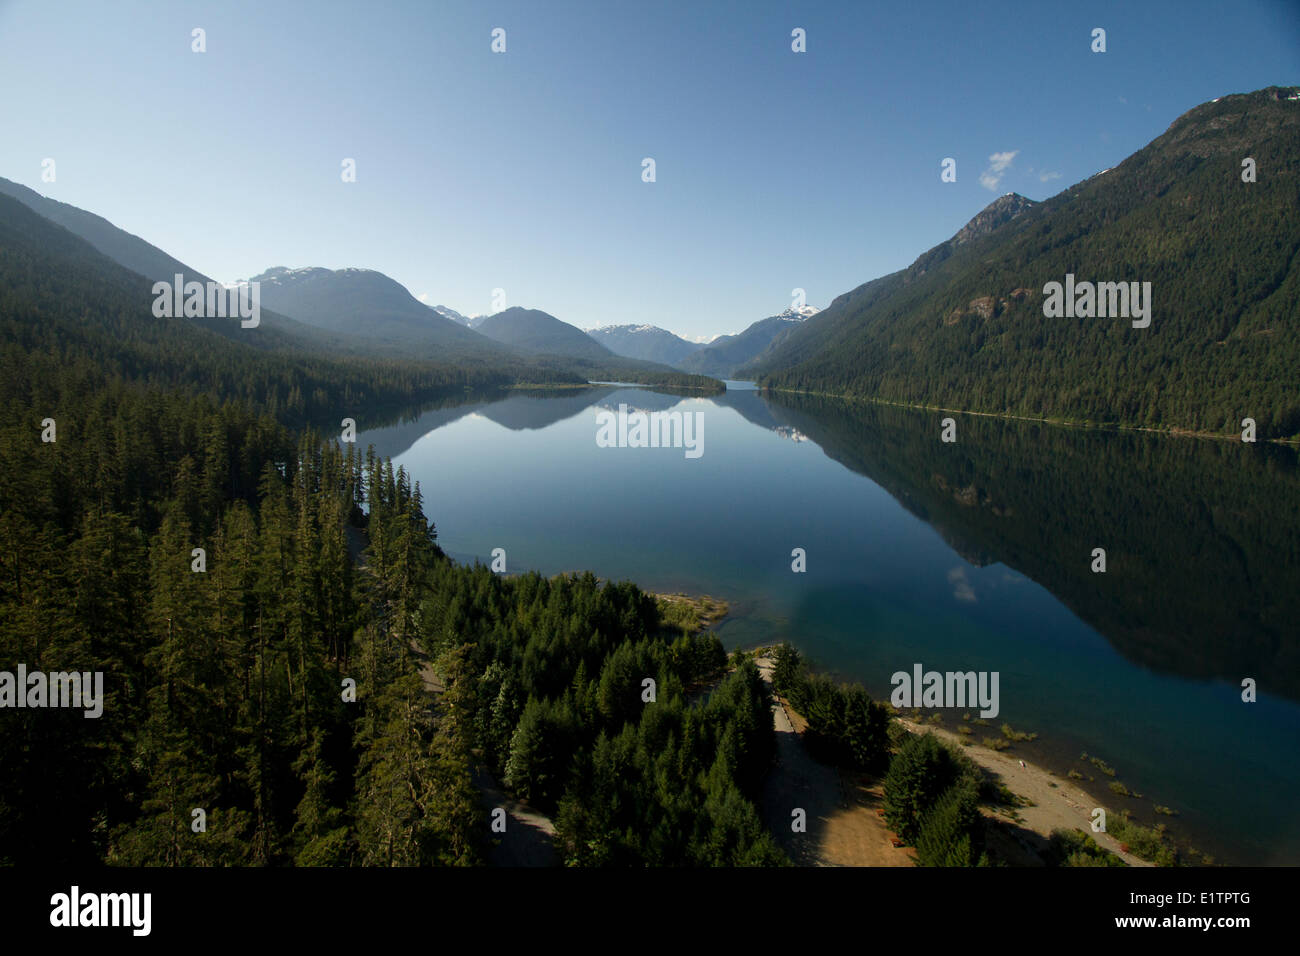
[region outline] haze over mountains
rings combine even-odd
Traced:
[[[208,277],[147,242],[118,228],[102,217],[70,205],[43,196],[33,190],[4,178],[0,178],[0,194],[11,196],[37,213],[86,240],[100,252],[129,269],[151,279],[171,281],[178,272],[188,279],[206,282]]]
[[[482,370],[492,369],[524,381],[584,381],[588,378],[621,378],[631,381],[713,388],[721,387],[661,364],[624,359],[604,349],[575,327],[537,310],[513,309],[499,315],[483,335],[468,326],[484,324],[489,316],[465,317],[445,307],[427,307],[389,276],[371,269],[286,268],[279,265],[251,278],[260,286],[261,314],[256,335],[223,318],[184,319],[246,346],[453,363]],[[83,258],[101,255],[144,281],[133,284],[142,320],[152,316],[153,283],[159,281],[212,282],[208,276],[94,214],[48,198],[11,181],[0,179],[0,214],[27,221],[13,211],[19,204],[87,245],[68,247]]]
[[[444,317],[465,326],[470,326],[471,319],[454,310],[442,305],[436,305],[431,307],[435,312]]]
[[[752,361],[786,336],[810,317],[819,313],[816,308],[808,306],[786,308],[782,313],[755,322],[739,334],[721,336],[680,362],[678,367],[689,371],[723,378],[732,377],[739,368]]]
[[[789,307],[780,314],[754,322],[740,333],[718,336],[707,343],[691,342],[667,330],[651,325],[614,325],[590,330],[586,333],[617,354],[660,362],[683,370],[716,377],[729,377],[737,368],[753,360],[800,323],[819,312],[814,306]]]
[[[539,310],[512,307],[503,311],[483,318],[476,328],[479,333],[500,343],[541,353],[570,355],[600,361],[616,358],[612,352],[575,327]]]
[[[395,280],[375,270],[274,267],[253,278],[261,284],[264,330],[253,344],[328,349],[486,365],[525,365],[582,378],[655,376],[664,383],[691,381],[681,375],[754,378],[767,387],[1022,416],[1232,432],[1249,416],[1265,437],[1300,436],[1300,399],[1294,390],[1300,293],[1300,92],[1291,87],[1272,87],[1204,103],[1175,120],[1164,134],[1126,160],[1038,204],[1013,192],[994,200],[952,237],[923,253],[906,269],[869,281],[836,298],[826,310],[788,309],[702,346],[653,325],[611,325],[585,332],[543,311],[517,307],[492,315],[468,317],[446,306],[426,306]],[[75,234],[113,261],[149,280],[208,279],[202,273],[97,216],[0,179],[0,193]],[[1044,286],[1069,275],[1081,282],[1151,283],[1153,317],[1149,328],[1135,328],[1123,318],[1054,318],[1044,315]],[[1255,181],[1242,181],[1243,161],[1249,157],[1259,168]],[[235,338],[227,324],[212,319],[214,330]]]
[[[364,336],[372,341],[433,347],[491,355],[501,352],[471,330],[418,301],[400,284],[380,272],[364,269],[285,268],[276,266],[250,279],[260,284],[263,305],[308,324],[333,332]]]
[[[691,342],[667,330],[651,325],[610,325],[586,331],[588,335],[616,354],[624,356],[675,365],[689,355],[703,347],[703,343]]]

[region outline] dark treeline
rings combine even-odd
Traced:
[[[562,376],[575,377],[582,381],[635,383],[666,389],[676,389],[687,395],[725,393],[726,387],[722,381],[709,376],[691,373],[630,359],[622,359],[608,363],[581,358],[538,355],[529,357],[529,361],[537,368],[547,370],[550,374],[526,381],[551,382]]]
[[[803,741],[813,755],[824,762],[877,772],[889,763],[889,712],[884,706],[873,701],[860,685],[841,686],[822,675],[810,674],[799,652],[790,644],[782,644],[773,653],[773,685],[808,722]]]
[[[72,472],[68,488],[94,488],[96,496],[60,498],[51,492],[79,456],[58,456],[67,439],[45,446],[26,439],[19,468],[8,444],[0,532],[0,613],[5,623],[0,670],[104,672],[103,717],[87,720],[80,710],[5,710],[0,762],[7,784],[0,799],[0,846],[6,863],[230,864],[474,862],[478,851],[469,831],[478,815],[468,776],[467,739],[452,726],[438,729],[411,657],[420,578],[439,557],[417,489],[387,463],[324,445],[310,432],[286,455],[278,425],[267,417],[240,420],[197,401],[182,403],[157,423],[161,433],[195,437],[179,460],[167,459],[145,432],[133,444],[158,471],[133,465],[89,479]],[[110,423],[121,429],[160,399],[150,396],[122,404]],[[359,565],[350,555],[349,524],[363,525],[368,546]],[[212,450],[223,438],[245,451],[233,472]],[[356,682],[355,704],[344,701],[344,677]],[[196,808],[203,811],[206,832],[194,832]]]
[[[295,427],[312,423],[335,429],[341,419],[375,405],[406,406],[453,391],[510,384],[522,373],[532,381],[582,382],[576,375],[556,370],[468,367],[435,361],[332,358],[321,353],[260,347],[279,339],[260,328],[240,329],[234,320],[155,319],[151,314],[146,281],[97,254],[85,243],[10,199],[0,198],[0,359],[0,379],[7,408],[18,402],[73,429],[86,419],[102,394],[118,391],[127,384],[208,397],[215,403],[239,402]],[[224,322],[222,332],[204,326]]]
[[[984,773],[966,755],[945,745],[931,733],[907,735],[892,760],[884,784],[885,821],[906,842],[915,846],[918,865],[924,866],[987,866],[991,863],[984,849],[985,824],[979,808],[981,790],[985,785]]]
[[[753,663],[746,663],[690,701],[691,688],[717,678],[728,660],[716,636],[684,633],[665,624],[653,599],[630,584],[599,585],[591,574],[546,580],[533,573],[511,579],[446,563],[435,574],[434,603],[444,613],[440,641],[442,667],[455,688],[461,720],[472,723],[483,760],[514,793],[556,816],[557,833],[568,862],[584,865],[745,865],[783,862],[782,855],[763,828],[753,801],[770,761],[773,744],[769,697]]]

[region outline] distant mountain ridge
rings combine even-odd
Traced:
[[[587,330],[589,336],[617,355],[675,366],[687,356],[703,347],[702,343],[691,342],[667,330],[651,325],[634,325],[626,324],[605,326],[600,328]]]
[[[514,345],[469,329],[487,322],[489,316],[465,317],[446,307],[428,307],[394,279],[372,269],[287,268],[279,265],[249,279],[258,283],[261,315],[255,334],[224,318],[191,317],[183,321],[260,350],[282,349],[313,356],[364,357],[439,363],[438,376],[454,365],[464,381],[566,382],[616,378],[629,381],[717,391],[721,383],[675,370],[665,364],[626,359],[605,350],[578,329],[544,313],[520,309],[531,317],[513,335],[508,333],[509,318],[495,323],[497,337],[529,342],[527,326],[546,331],[531,345]],[[33,217],[49,227],[41,234],[72,242],[73,257],[101,259],[118,267],[103,274],[132,283],[144,316],[149,317],[155,281],[173,282],[178,272],[185,282],[211,283],[212,279],[98,216],[42,196],[25,187],[0,178],[0,224],[26,222],[30,231]]]
[[[478,333],[503,344],[545,354],[568,355],[599,361],[615,358],[615,354],[576,327],[540,310],[520,308],[516,306],[483,318],[477,328]]]
[[[262,304],[307,324],[336,333],[363,337],[368,340],[406,345],[425,351],[418,353],[430,358],[441,352],[468,353],[480,356],[507,355],[499,346],[420,302],[396,280],[375,270],[352,268],[334,270],[318,267],[297,268],[273,267],[250,279],[260,284]]]
[[[436,305],[431,307],[438,314],[457,323],[468,327],[470,324],[470,318],[465,316],[453,309],[442,305]]]
[[[741,367],[751,362],[819,312],[815,307],[806,306],[790,307],[778,314],[755,322],[739,334],[720,336],[707,345],[684,358],[677,366],[683,370],[723,378],[732,378]]]

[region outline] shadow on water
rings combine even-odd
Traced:
[[[756,425],[803,434],[832,458],[883,487],[908,510],[934,527],[961,556],[978,567],[1001,561],[1045,587],[1135,664],[1184,677],[1239,682],[1253,676],[1262,690],[1300,701],[1300,628],[1293,603],[1300,576],[1300,471],[1295,450],[1284,446],[1081,429],[959,415],[959,441],[948,445],[939,440],[941,414],[799,396],[728,392],[727,403]],[[1106,549],[1106,574],[1092,572],[1092,551]]]

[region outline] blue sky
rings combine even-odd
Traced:
[[[469,314],[491,311],[492,289],[505,289],[506,304],[540,308],[583,328],[616,323],[653,323],[693,338],[734,331],[788,306],[796,286],[818,307],[860,283],[904,266],[1006,191],[1041,199],[1118,162],[1163,132],[1179,113],[1219,95],[1300,82],[1300,5],[1294,0],[1223,2],[830,3],[594,2],[250,3],[0,2],[0,175],[101,215],[216,278],[233,281],[275,266],[374,267],[419,295]],[[942,158],[957,159],[957,183],[940,182]],[[1092,28],[1106,29],[1107,52],[1090,52]],[[806,30],[807,53],[791,52],[791,30]],[[357,182],[341,182],[342,159],[356,159]],[[207,52],[191,52],[191,30],[205,29]],[[490,51],[494,27],[506,30],[506,53]],[[56,182],[40,181],[44,158],[56,161]],[[656,183],[641,181],[644,157],[656,162]]]

